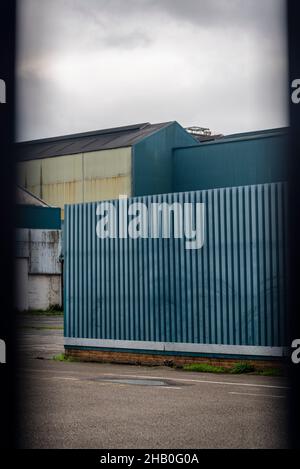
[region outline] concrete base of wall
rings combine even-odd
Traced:
[[[85,349],[77,349],[68,347],[64,349],[66,354],[69,357],[84,361],[106,363],[127,364],[153,366],[176,366],[181,367],[187,364],[200,363],[229,368],[234,364],[242,361],[246,361],[254,366],[256,370],[261,370],[273,368],[278,368],[283,369],[284,365],[284,359],[259,359],[235,358],[227,358],[195,356],[169,355],[163,355],[147,353],[136,353],[124,351],[91,350]]]
[[[54,274],[50,275],[28,274],[28,310],[38,310],[45,311],[53,307],[62,305],[61,282],[61,275],[56,275]]]
[[[18,311],[37,310],[47,310],[58,305],[61,306],[62,302],[62,264],[60,260],[62,237],[62,230],[34,229],[16,229],[16,242],[15,291],[15,306]]]

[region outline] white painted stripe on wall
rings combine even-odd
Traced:
[[[171,352],[185,352],[209,354],[247,355],[273,357],[282,357],[288,355],[288,347],[253,346],[231,345],[207,344],[183,343],[165,342],[143,341],[120,340],[98,339],[78,338],[64,337],[64,345],[69,346],[77,346],[98,348],[127,349],[152,351]]]

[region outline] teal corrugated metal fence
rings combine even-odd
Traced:
[[[205,237],[203,249],[186,250],[184,239],[99,239],[96,235],[97,203],[67,206],[65,212],[65,336],[73,338],[103,339],[184,343],[268,346],[281,346],[285,344],[286,322],[286,238],[286,186],[280,183],[141,197],[127,200],[146,203],[156,202],[201,202],[205,204]],[[120,201],[114,201],[115,206],[119,209]]]

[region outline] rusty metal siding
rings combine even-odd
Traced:
[[[205,204],[205,240],[203,249],[185,250],[185,239],[99,239],[96,235],[96,203],[67,206],[65,222],[65,334],[67,342],[73,339],[99,339],[106,340],[117,348],[120,341],[142,341],[144,349],[147,342],[165,344],[162,350],[166,350],[169,343],[280,347],[285,345],[286,325],[286,186],[282,183],[269,184],[150,196],[128,199],[145,203],[156,202],[201,202]],[[119,207],[119,201],[114,201],[115,206]]]
[[[32,274],[39,274],[60,275],[62,272],[60,258],[62,247],[62,234],[61,230],[33,229],[16,229],[16,239],[15,258],[28,258],[29,260],[28,272]]]
[[[18,163],[18,182],[21,186],[25,188],[38,197],[41,198],[41,186],[40,182],[41,170],[41,165],[40,161],[30,161],[26,162]]]
[[[78,203],[82,202],[83,198],[82,164],[82,155],[73,154],[75,155],[70,155],[40,160],[41,168],[41,188],[42,198],[51,205],[59,207],[63,210],[65,204]]]
[[[83,201],[82,161],[81,155],[66,155],[68,156],[36,160],[19,163],[18,170],[20,184],[35,195],[41,198],[50,205],[61,208],[63,217],[63,211],[65,203],[79,203]]]
[[[16,242],[15,251],[16,263],[15,306],[19,311],[34,309],[46,310],[62,303],[62,265],[60,260],[62,241],[62,234],[61,230],[34,229],[16,229]]]
[[[127,148],[122,148],[84,153],[83,156],[84,194],[83,201],[88,202],[118,198],[119,194],[125,194],[131,197],[131,147]]]
[[[99,200],[108,200],[112,198],[118,198],[119,194],[126,194],[131,197],[132,186],[131,165],[131,147],[114,149],[39,159],[18,163],[18,183],[49,204],[60,208],[64,219],[64,205]]]

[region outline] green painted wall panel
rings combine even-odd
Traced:
[[[225,139],[208,143],[203,143],[191,148],[175,149],[173,153],[173,191],[197,190],[274,182],[287,181],[287,150],[288,146],[287,135],[282,132],[250,136],[245,138]]]
[[[155,194],[167,193],[172,191],[173,170],[172,151],[173,147],[198,145],[195,139],[182,128],[177,122],[173,122],[167,127],[160,130],[154,134],[144,139],[133,147],[133,188],[132,195],[137,196]]]
[[[57,230],[61,229],[61,212],[60,208],[52,207],[29,206],[27,205],[16,205],[16,228],[37,229],[42,229]]]

